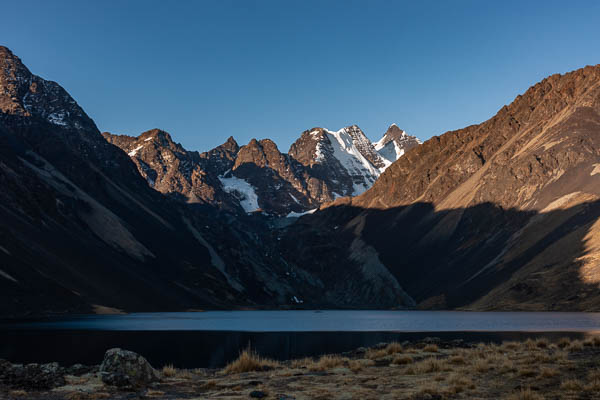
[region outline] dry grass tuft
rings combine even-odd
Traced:
[[[28,393],[24,390],[13,390],[9,392],[9,395],[13,397],[22,397],[27,396]]]
[[[194,378],[194,375],[191,371],[187,370],[177,370],[177,374],[176,377],[180,379],[189,380]]]
[[[401,365],[412,364],[414,361],[413,357],[412,357],[408,355],[398,355],[393,359],[392,364]]]
[[[525,349],[532,350],[538,349],[537,348],[537,346],[536,341],[535,341],[530,338],[523,343]]]
[[[584,347],[582,341],[578,340],[573,340],[575,341],[571,341],[570,344],[567,349],[570,351],[582,351]]]
[[[245,349],[236,360],[226,366],[223,371],[227,374],[248,372],[257,371],[263,371],[280,366],[280,364],[274,360],[263,358],[253,351],[249,349]]]
[[[439,350],[438,346],[435,344],[428,344],[423,348],[423,352],[437,353]]]
[[[518,374],[519,376],[529,378],[537,376],[538,372],[535,370],[531,368],[524,368],[518,370]]]
[[[537,348],[543,349],[547,349],[548,348],[550,344],[548,340],[545,338],[539,338],[538,340],[537,338],[536,344]]]
[[[490,370],[492,368],[491,367],[488,361],[484,359],[478,359],[473,362],[472,367],[475,371],[480,373],[484,373]]]
[[[373,360],[381,359],[382,358],[388,356],[386,349],[376,349],[368,348],[365,354],[365,358]]]
[[[475,385],[469,377],[462,375],[456,374],[452,374],[449,379],[448,382],[450,386],[449,391],[450,394],[457,394],[465,391],[468,389],[474,389]]]
[[[570,379],[563,381],[560,386],[561,389],[567,391],[578,391],[582,389],[582,385],[580,381],[575,379]]]
[[[162,369],[162,374],[166,377],[172,377],[176,375],[177,373],[177,369],[171,364],[167,365],[165,365]]]
[[[430,357],[432,358],[427,358],[415,364],[416,372],[421,373],[427,373],[443,371],[444,369],[444,363],[436,358]]]
[[[199,387],[202,390],[209,390],[214,389],[218,386],[216,380],[209,380],[205,382]]]
[[[510,372],[516,372],[517,370],[514,365],[514,361],[507,358],[505,358],[498,366],[498,371],[503,374],[506,374]]]
[[[386,346],[385,350],[388,355],[392,355],[394,354],[403,352],[404,349],[403,348],[401,344],[397,342],[391,342]]]
[[[583,389],[584,391],[591,392],[600,392],[600,380],[596,379],[594,379],[586,384]]]
[[[448,360],[449,363],[457,365],[465,365],[466,363],[465,357],[462,355],[454,355],[456,356],[451,356]]]
[[[545,378],[550,378],[555,376],[559,374],[559,372],[553,368],[543,367],[540,371],[540,377]]]
[[[514,393],[507,398],[507,400],[544,400],[544,397],[538,393],[531,391],[530,387],[525,389],[522,389],[518,392]]]
[[[353,372],[356,373],[360,371],[366,366],[365,363],[358,360],[349,360],[347,364],[348,364],[348,368]]]
[[[325,371],[330,369],[344,366],[349,360],[348,358],[344,358],[336,355],[324,355],[316,362],[311,365],[309,369],[313,371]]]
[[[512,341],[508,341],[510,342],[504,342],[501,346],[502,349],[507,350],[515,350],[519,348],[520,347],[518,342]]]
[[[304,357],[306,358],[299,359],[295,359],[290,362],[290,367],[295,369],[306,368],[307,368],[314,363],[313,359],[309,357]]]
[[[427,383],[422,387],[418,390],[415,394],[413,398],[417,399],[436,398],[444,398],[445,394],[440,388],[435,385],[431,383]]]
[[[557,343],[557,345],[558,347],[563,349],[569,347],[571,342],[571,339],[567,337],[563,337],[562,339],[561,337]]]
[[[588,372],[587,380],[591,381],[596,380],[600,380],[600,369],[594,369]]]

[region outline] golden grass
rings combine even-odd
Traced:
[[[562,337],[564,338],[560,338],[556,345],[560,348],[566,348],[570,346],[571,340],[571,339],[567,337]]]
[[[162,369],[162,374],[166,377],[172,377],[176,375],[177,373],[177,369],[171,364],[167,365],[165,365]]]
[[[314,363],[313,359],[309,357],[299,359],[295,359],[290,362],[290,367],[295,369],[306,368],[313,364]]]
[[[255,352],[250,349],[245,349],[237,359],[226,366],[223,371],[227,374],[231,374],[256,371],[262,371],[280,366],[280,364],[273,360],[261,357]]]
[[[313,371],[324,371],[335,368],[345,366],[349,359],[345,358],[335,355],[325,355],[320,357],[318,361],[309,366],[309,369]]]
[[[401,344],[397,342],[391,342],[386,346],[385,350],[388,355],[392,355],[394,354],[403,352],[404,349],[403,348]]]
[[[413,363],[414,361],[413,357],[412,357],[408,355],[399,355],[393,358],[392,364],[399,365],[404,365]]]
[[[500,347],[505,350],[515,350],[519,348],[520,346],[518,342],[510,341],[506,342],[504,342]]]
[[[361,371],[366,365],[362,362],[358,360],[350,360],[347,362],[348,366],[348,367],[352,372],[357,373]]]
[[[484,359],[477,359],[472,363],[472,367],[475,371],[480,373],[484,373],[490,370],[492,368],[491,367],[488,361]]]
[[[28,395],[28,393],[24,390],[13,390],[9,392],[9,395],[13,397],[23,397]]]
[[[415,365],[415,369],[417,373],[426,373],[439,372],[445,370],[445,364],[444,362],[433,357],[430,357],[418,362],[413,365]]]
[[[594,369],[588,372],[587,380],[593,381],[594,380],[600,380],[600,369]]]
[[[451,375],[448,381],[450,385],[452,394],[456,394],[462,392],[468,389],[474,389],[475,385],[470,377],[466,376],[463,374],[458,374],[454,373],[456,374]]]
[[[583,389],[584,391],[593,392],[599,392],[600,390],[600,380],[596,379],[595,379],[591,381],[587,383],[586,383]]]
[[[177,370],[176,378],[188,380],[194,378],[194,374],[191,371],[187,370]]]
[[[573,342],[572,340],[567,348],[569,351],[582,351],[584,347],[583,344],[583,342],[579,340],[574,340]]]
[[[369,359],[374,360],[380,359],[389,355],[385,349],[376,349],[368,348],[365,354],[365,358]]]
[[[530,368],[524,368],[518,370],[518,376],[527,378],[531,378],[537,376],[538,372],[537,370]]]
[[[215,389],[218,385],[216,380],[206,380],[201,386],[200,384],[200,389],[203,390],[208,390]]]
[[[462,355],[453,355],[455,356],[451,356],[448,360],[449,363],[457,365],[465,365],[466,363],[465,357]]]
[[[579,380],[575,379],[567,379],[561,383],[560,388],[565,391],[577,391],[581,390],[583,385],[582,384]]]
[[[438,346],[435,344],[428,344],[422,349],[424,352],[437,353],[439,350]]]
[[[540,377],[545,378],[551,378],[559,374],[559,373],[556,369],[545,367],[544,367],[540,369]]]

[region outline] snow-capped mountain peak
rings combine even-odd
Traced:
[[[401,129],[394,123],[388,129],[381,139],[378,142],[374,143],[374,147],[382,158],[383,157],[387,162],[388,166],[402,156],[408,150],[413,147],[417,146],[422,143],[417,137],[409,135],[403,130]]]

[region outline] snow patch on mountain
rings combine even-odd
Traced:
[[[316,208],[303,212],[300,213],[296,212],[291,212],[285,217],[288,218],[297,218],[308,214],[312,214],[317,210]]]
[[[382,172],[363,156],[357,146],[356,138],[352,137],[347,127],[335,132],[327,130],[324,130],[330,141],[333,152],[332,154],[348,172],[352,177],[363,176],[364,182],[354,182],[352,196],[358,195],[369,189]],[[322,152],[318,153],[320,149],[318,145],[315,160],[319,162],[319,156],[322,156]],[[368,141],[367,137],[363,138]]]
[[[130,157],[134,157],[137,153],[139,150],[143,148],[143,145],[141,145],[137,147],[128,153],[128,154]]]
[[[409,135],[403,130],[399,128],[396,124],[392,124],[382,138],[378,141],[374,143],[374,148],[385,161],[385,166],[382,170],[384,170],[395,161],[405,154],[407,150],[423,143],[420,140],[414,136]]]
[[[387,161],[387,166],[391,165],[391,163],[401,157],[405,153],[405,149],[401,148],[395,141],[392,141],[387,144],[377,149],[379,154]]]
[[[248,213],[253,212],[259,209],[258,201],[258,197],[253,186],[243,179],[233,176],[228,177],[219,177],[225,191],[228,193],[234,194],[238,199],[242,208]]]

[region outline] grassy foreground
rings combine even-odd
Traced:
[[[0,397],[16,398],[85,399],[157,398],[180,399],[240,399],[257,398],[289,400],[294,399],[510,399],[518,400],[559,399],[600,399],[600,338],[593,338],[585,341],[563,339],[553,344],[544,339],[453,347],[446,344],[420,343],[406,344],[392,343],[367,349],[359,349],[344,356],[333,355],[280,362],[263,358],[250,351],[244,351],[236,361],[219,370],[182,370],[166,365],[162,370],[162,381],[150,388],[133,393],[120,392],[106,386],[93,374],[67,378],[68,385],[49,392],[0,391]]]

